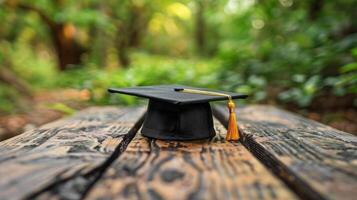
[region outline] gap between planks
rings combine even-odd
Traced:
[[[124,150],[127,140],[134,136],[142,121],[145,110],[142,106],[141,108],[93,107],[80,112],[73,117],[59,120],[0,143],[0,199],[32,199],[59,187],[70,181],[79,177],[85,177],[95,171],[98,171],[89,181],[95,180],[97,175],[101,173],[115,156]],[[83,183],[85,189],[87,182]]]
[[[146,138],[138,134],[134,138],[130,143],[127,149],[109,167],[103,175],[95,184],[86,197],[89,199],[285,199],[296,199],[297,197],[278,179],[273,175],[247,150],[239,143],[230,143],[225,141],[226,129],[215,119],[216,137],[209,140],[178,142],[179,141],[165,141]]]
[[[49,187],[30,196],[29,199],[33,198],[46,200],[49,199],[84,199],[85,196],[90,190],[96,182],[100,179],[103,174],[107,169],[126,149],[128,145],[134,137],[140,128],[144,120],[144,116],[143,114],[127,133],[123,136],[122,141],[118,143],[111,155],[107,159],[104,163],[88,172],[84,174],[80,174],[67,180],[62,181],[52,185]]]
[[[248,106],[242,108],[236,109],[239,129],[243,136],[240,141],[251,152],[269,169],[282,180],[297,194],[303,199],[355,199],[357,195],[357,137],[293,114],[270,106]],[[228,118],[226,108],[222,107],[214,107],[213,111],[215,115],[223,124],[227,124]]]

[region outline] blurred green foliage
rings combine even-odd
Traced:
[[[105,90],[110,87],[127,87],[141,85],[170,84],[178,83],[187,85],[200,86],[215,88],[218,85],[216,75],[217,74],[211,73],[219,68],[218,60],[184,59],[175,59],[164,56],[154,55],[142,53],[134,53],[132,56],[133,62],[129,69],[120,69],[102,70],[95,68],[77,69],[62,73],[56,78],[52,84],[54,87],[69,88],[74,87],[81,90],[86,89],[90,91],[91,95],[91,101],[100,104],[113,104],[120,103],[130,105],[137,103],[136,98],[123,95],[111,95]]]
[[[181,84],[227,90],[250,94],[249,102],[280,103],[291,103],[301,107],[309,107],[316,98],[328,96],[340,97],[355,96],[357,92],[357,20],[356,3],[352,0],[325,1],[321,0],[302,1],[286,0],[269,0],[265,1],[253,0],[167,0],[161,1],[137,0],[109,1],[89,0],[76,1],[62,0],[58,1],[42,0],[33,1],[25,0],[0,1],[0,18],[2,25],[0,32],[0,68],[10,68],[19,79],[26,81],[34,92],[67,88],[88,89],[91,102],[99,104],[136,104],[136,99],[122,95],[110,95],[105,91],[109,87],[122,87],[159,84]],[[22,95],[6,81],[0,81],[0,112],[13,112],[18,110]],[[56,106],[61,109],[71,112],[65,106]]]

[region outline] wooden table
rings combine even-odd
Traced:
[[[266,106],[249,106],[237,109],[239,129],[243,136],[239,143],[229,143],[224,140],[226,130],[223,125],[227,123],[227,112],[223,106],[214,108],[217,136],[209,140],[204,140],[187,142],[163,141],[142,137],[139,131],[145,112],[145,107],[95,107],[79,112],[75,116],[48,124],[0,143],[0,199],[156,199],[318,199],[357,199],[357,137],[278,109]]]

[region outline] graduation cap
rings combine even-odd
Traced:
[[[141,132],[145,136],[152,138],[167,140],[192,140],[209,138],[215,136],[215,132],[213,124],[213,120],[211,108],[209,102],[213,101],[228,100],[228,107],[230,114],[227,133],[226,140],[231,141],[235,141],[239,139],[239,135],[234,108],[235,106],[233,99],[247,98],[247,95],[228,92],[217,91],[200,88],[196,88],[187,86],[175,85],[159,85],[155,86],[147,86],[124,88],[111,88],[107,90],[111,93],[119,93],[136,96],[149,99],[149,102],[147,111]]]

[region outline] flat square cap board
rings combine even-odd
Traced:
[[[246,98],[247,95],[200,88],[178,85],[158,85],[154,86],[147,86],[124,88],[111,88],[107,90],[111,93],[120,93],[145,98],[149,99],[149,102],[147,111],[141,132],[145,136],[152,138],[167,140],[192,140],[209,138],[215,136],[212,113],[209,101],[215,101],[233,99]]]
[[[221,96],[216,96],[200,94],[184,93],[175,91],[178,89],[193,89],[203,91],[216,92],[229,95],[233,98],[231,99],[246,98],[247,95],[221,91],[216,90],[212,90],[187,86],[177,85],[157,85],[155,86],[147,86],[124,88],[109,88],[108,91],[112,93],[121,93],[140,97],[157,100],[165,101],[169,103],[175,104],[179,104],[183,105],[186,104],[201,103],[213,101],[223,100],[227,100],[227,97]]]

